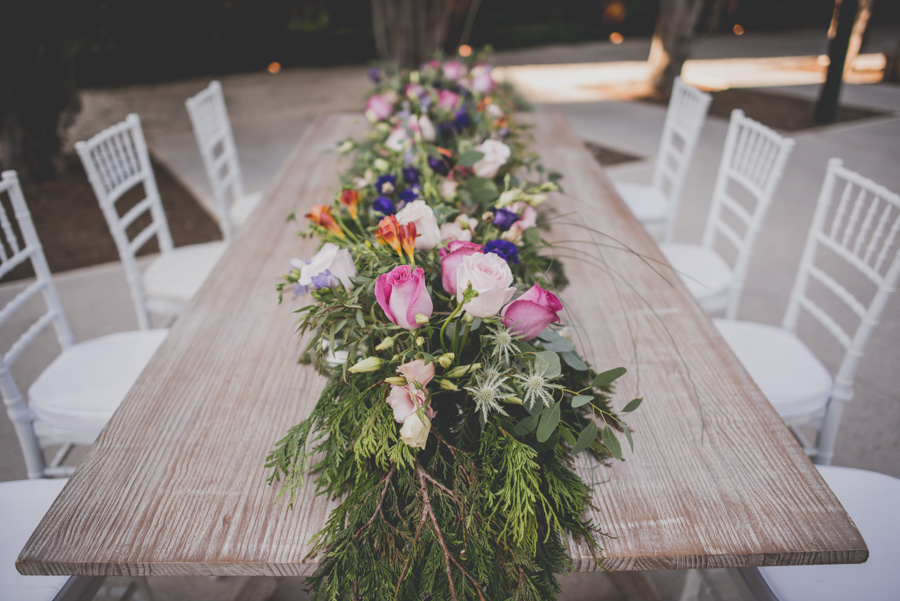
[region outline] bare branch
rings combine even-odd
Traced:
[[[352,537],[356,538],[373,523],[378,516],[383,516],[382,508],[389,485],[396,471],[396,464],[394,464],[389,471],[383,478],[383,486],[378,503],[374,512],[370,518]]]

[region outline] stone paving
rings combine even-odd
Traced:
[[[887,115],[792,133],[797,145],[762,230],[743,296],[740,317],[775,324],[782,316],[828,158],[842,157],[848,167],[900,192],[900,85],[845,85],[842,98],[845,103],[879,109]],[[611,178],[648,182],[666,108],[650,103],[605,99],[600,89],[588,94],[578,73],[608,74],[625,68],[620,61],[643,61],[650,43],[645,40],[628,40],[620,46],[604,43],[550,47],[497,54],[495,63],[508,66],[532,94],[537,110],[562,112],[585,140],[641,156],[642,160],[607,168]],[[248,190],[263,190],[309,122],[322,112],[359,111],[367,84],[364,66],[327,69],[290,69],[277,74],[253,73],[221,77]],[[834,463],[900,475],[900,369],[900,299],[894,297],[870,343],[857,378],[856,395],[843,420]],[[69,132],[69,143],[89,136],[133,112],[140,113],[151,150],[209,208],[208,188],[183,102],[206,85],[208,79],[193,79],[160,85],[83,91],[84,110]],[[137,327],[121,267],[114,263],[57,275],[59,292],[77,340]],[[752,57],[816,56],[825,50],[820,31],[703,38],[685,74],[730,75],[714,61]],[[676,241],[699,242],[727,125],[726,119],[711,117],[706,123],[688,177],[675,234]],[[221,599],[236,592],[240,579],[170,578],[150,581],[158,601],[173,599]],[[575,574],[565,580],[565,601],[616,597],[615,591],[601,574]],[[0,420],[0,481],[24,477],[22,460],[9,420]],[[43,337],[16,368],[15,376],[24,389],[57,351],[51,336]],[[660,572],[649,574],[664,599],[678,599],[683,573]],[[723,572],[713,570],[712,587],[704,598],[735,599],[737,595]],[[527,65],[552,64],[576,76],[558,81],[552,96],[540,91],[549,71]],[[825,346],[822,333],[809,332],[807,340],[830,369],[835,367],[841,356]],[[814,99],[818,87],[815,81],[799,79],[800,85],[781,85],[767,90]],[[900,30],[874,30],[866,52],[877,52],[894,43]],[[273,599],[305,599],[295,578],[281,581]],[[19,291],[23,283],[0,284],[0,303]],[[566,98],[565,85],[575,91]]]

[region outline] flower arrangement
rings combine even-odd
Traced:
[[[416,71],[372,69],[373,89],[364,112],[373,125],[363,140],[342,142],[340,152],[353,155],[352,165],[342,174],[333,200],[308,211],[309,232],[324,241],[318,253],[308,260],[294,259],[277,292],[307,295],[310,301],[299,310],[299,331],[309,336],[304,355],[329,379],[311,415],[289,431],[267,458],[271,484],[279,481],[292,506],[307,471],[313,475],[319,491],[340,500],[312,546],[319,565],[308,581],[316,599],[549,599],[559,591],[555,575],[568,567],[564,533],[586,541],[600,559],[599,526],[581,517],[590,500],[590,487],[574,472],[574,455],[585,452],[600,462],[623,458],[619,436],[632,437],[621,416],[641,404],[637,398],[616,413],[608,402],[611,386],[625,368],[597,372],[581,359],[563,324],[564,306],[556,292],[567,282],[540,232],[547,220],[536,208],[559,187],[557,174],[546,174],[528,148],[528,129],[516,123],[511,95],[493,82],[490,65],[474,60],[469,63],[431,61]]]

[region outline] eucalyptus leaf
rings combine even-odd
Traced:
[[[591,395],[578,395],[573,398],[571,403],[573,408],[581,407],[582,406],[593,401],[594,397]]]
[[[537,426],[540,415],[532,415],[525,418],[518,423],[514,428],[514,433],[518,435],[523,436],[533,431]]]
[[[493,181],[486,178],[478,177],[471,177],[467,182],[467,186],[472,196],[472,200],[476,203],[481,204],[489,203],[499,196],[499,191]]]
[[[642,402],[643,398],[636,398],[626,404],[626,405],[622,410],[623,413],[631,412],[638,408]]]
[[[548,351],[545,351],[536,353],[535,360],[535,371],[546,378],[553,378],[561,375],[561,368],[559,356],[556,353]]]
[[[477,162],[484,158],[485,154],[481,152],[473,150],[467,150],[461,154],[457,163],[465,167],[471,167]]]
[[[558,333],[550,327],[548,326],[537,336],[540,340],[549,342],[554,340],[560,337]]]
[[[434,158],[439,160],[443,159],[443,157],[436,146],[429,144],[424,144],[423,147],[429,157]]]
[[[568,365],[574,369],[578,371],[588,371],[588,366],[580,358],[574,351],[560,352],[559,354]]]
[[[625,374],[627,370],[623,367],[619,367],[603,372],[596,376],[591,385],[594,388],[598,388],[607,386],[620,377]]]
[[[529,406],[526,402],[524,405],[531,416],[539,416],[544,412],[545,408],[543,404],[533,399],[532,402]]]
[[[554,403],[541,415],[540,422],[537,429],[536,437],[539,442],[544,442],[548,440],[558,425],[560,417],[560,403]]]
[[[615,435],[612,432],[612,427],[606,426],[603,430],[602,435],[603,443],[610,452],[616,459],[621,460],[622,458],[622,451],[621,446]]]
[[[515,341],[514,344],[519,348],[520,352],[525,353],[535,353],[535,348],[527,343],[522,341]]]
[[[526,245],[533,246],[537,246],[541,240],[540,233],[537,228],[533,227],[525,230],[523,234],[523,239]]]
[[[571,431],[566,428],[562,428],[560,431],[562,437],[570,446],[574,446],[576,444],[576,440],[574,436]]]
[[[628,428],[624,428],[624,433],[627,440],[630,446],[631,451],[633,452],[634,450],[634,445],[632,437],[631,430]]]
[[[573,455],[579,453],[587,448],[596,438],[598,431],[596,424],[591,420],[586,427],[582,431],[579,435],[577,440],[572,450]]]
[[[575,350],[575,346],[572,342],[561,336],[552,341],[542,343],[544,349],[549,351],[558,352],[567,352]]]
[[[364,317],[361,311],[357,310],[355,314],[356,320],[358,324],[361,328],[365,328],[365,322]]]

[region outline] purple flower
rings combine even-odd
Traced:
[[[493,253],[499,256],[508,262],[518,264],[518,248],[511,242],[499,239],[490,241],[485,244],[483,249],[485,253]]]
[[[380,196],[375,199],[373,206],[374,210],[378,211],[385,215],[392,215],[396,213],[396,209],[392,201],[388,198],[384,196]]]
[[[445,158],[439,159],[432,157],[428,157],[427,161],[430,168],[435,172],[441,175],[445,176],[449,173],[451,166]]]
[[[372,82],[378,84],[381,80],[380,71],[377,67],[373,67],[369,69],[368,74],[369,78]]]
[[[469,116],[467,110],[464,108],[456,112],[453,123],[453,127],[457,132],[461,132],[464,129],[470,125],[470,121]]]
[[[401,201],[405,203],[409,203],[414,201],[420,197],[419,189],[415,186],[402,191],[397,195]]]
[[[317,290],[323,288],[329,288],[336,287],[340,284],[340,280],[332,274],[328,269],[313,276],[311,279],[312,286]]]
[[[503,127],[498,130],[499,135],[503,138],[507,138],[510,134],[510,130],[506,127]]]
[[[375,183],[375,188],[379,194],[391,194],[394,192],[396,185],[396,178],[391,174],[385,174],[378,177]]]
[[[502,208],[497,209],[493,209],[494,215],[492,224],[502,231],[508,230],[519,218],[518,214],[512,211]]]
[[[403,170],[403,176],[404,180],[408,183],[418,183],[421,174],[416,168],[412,167],[404,167]]]

